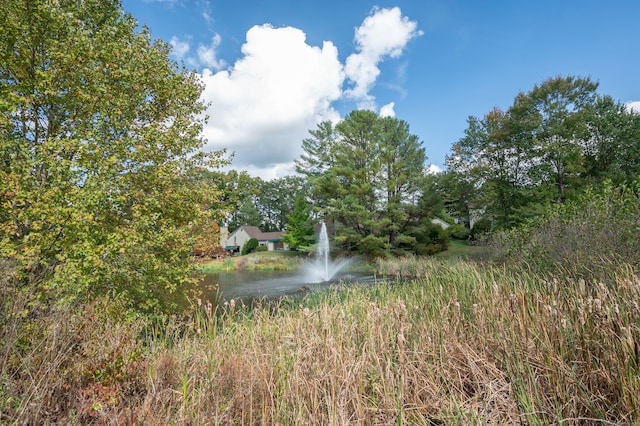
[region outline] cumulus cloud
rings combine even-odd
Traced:
[[[395,113],[394,109],[395,103],[391,102],[381,107],[380,110],[379,115],[382,117],[395,117]]]
[[[627,102],[625,105],[626,109],[630,112],[634,112],[640,114],[640,101],[630,101],[632,102]]]
[[[347,78],[353,83],[353,87],[347,91],[346,95],[357,101],[360,108],[375,109],[375,103],[373,98],[369,93],[380,73],[378,65],[381,61],[387,58],[396,58],[400,56],[409,41],[418,36],[422,35],[422,31],[417,29],[417,23],[402,15],[401,10],[397,7],[390,9],[384,9],[374,8],[371,14],[364,21],[360,27],[356,29],[355,38],[357,52],[347,57],[345,68]]]
[[[172,48],[172,54],[173,58],[179,61],[183,61],[188,67],[197,68],[206,67],[210,69],[218,70],[226,67],[227,65],[225,61],[217,57],[217,50],[221,42],[221,37],[215,33],[209,45],[198,44],[195,54],[191,54],[191,49],[190,38],[183,40],[175,36],[170,39],[169,43]]]
[[[305,33],[293,27],[274,28],[269,25],[253,26],[247,33],[246,41],[242,48],[243,57],[234,64],[232,68],[214,73],[208,69],[203,70],[202,77],[205,87],[202,97],[211,104],[206,114],[211,118],[204,131],[210,149],[226,148],[235,153],[233,167],[247,169],[254,167],[285,170],[301,154],[301,141],[320,120],[337,119],[338,114],[330,104],[340,97],[344,76],[337,49],[331,42],[326,42],[320,47],[307,45]]]
[[[398,57],[411,39],[421,34],[416,23],[403,16],[398,8],[380,9],[375,8],[355,32],[357,52],[348,57],[345,64],[340,63],[337,47],[329,40],[318,46],[308,45],[304,31],[291,27],[274,28],[270,25],[253,26],[246,34],[246,40],[241,49],[242,56],[231,65],[227,65],[217,57],[216,52],[221,41],[219,36],[214,37],[210,46],[197,48],[197,61],[208,66],[200,73],[204,86],[203,98],[209,105],[206,113],[210,118],[203,132],[209,150],[225,149],[234,154],[232,167],[248,171],[253,175],[268,179],[290,175],[294,172],[293,161],[302,154],[301,142],[320,121],[327,120],[337,122],[341,117],[332,105],[336,100],[355,100],[359,108],[375,109],[375,99],[369,93],[380,73],[377,65],[385,59]],[[394,105],[392,101],[379,109],[382,116],[395,116]],[[344,88],[347,77],[350,83],[348,90]]]

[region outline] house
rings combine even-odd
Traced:
[[[439,218],[433,218],[432,220],[431,218],[431,223],[441,226],[444,229],[446,229],[450,227],[450,224],[443,220]]]
[[[258,227],[254,226],[243,225],[231,233],[227,231],[221,231],[221,246],[224,247],[227,252],[236,253],[241,253],[243,247],[251,238],[255,238],[258,240],[259,246],[266,246],[268,251],[287,250],[289,249],[288,245],[281,240],[285,232],[262,232]]]

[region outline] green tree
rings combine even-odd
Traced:
[[[314,228],[311,216],[311,207],[303,195],[299,195],[295,203],[295,207],[291,214],[289,215],[285,233],[283,238],[285,242],[291,246],[304,251],[314,242]]]
[[[260,186],[260,192],[257,198],[257,206],[263,217],[263,231],[267,232],[283,230],[286,226],[289,216],[295,208],[296,200],[299,195],[306,192],[306,187],[305,180],[298,176],[286,176],[274,180],[262,182]]]
[[[332,165],[332,155],[337,139],[336,129],[331,121],[325,121],[318,124],[317,128],[309,131],[310,137],[303,139],[302,143],[303,153],[299,159],[295,161],[296,171],[311,178],[322,176]]]
[[[517,94],[512,106],[505,112],[495,109],[480,119],[471,116],[464,137],[453,146],[452,153],[447,159],[447,169],[467,183],[459,188],[473,187],[473,196],[466,202],[469,207],[483,212],[484,218],[499,229],[512,227],[542,213],[549,203],[562,203],[575,197],[589,185],[610,177],[616,182],[631,182],[638,172],[638,143],[640,124],[636,114],[631,113],[609,97],[600,95],[596,92],[598,85],[587,78],[573,77],[555,77],[535,86],[530,92]]]
[[[590,138],[585,140],[584,151],[584,158],[585,176],[592,182],[597,182],[608,179],[617,184],[632,183],[636,177],[640,175],[640,119],[640,114],[630,111],[622,104],[613,100],[610,96],[604,96],[597,99],[596,103],[587,112],[586,124],[590,130]]]
[[[228,226],[231,232],[238,227],[250,223],[245,223],[248,209],[257,210],[256,204],[262,182],[260,178],[251,176],[245,171],[230,170],[226,172],[213,172],[217,176],[210,185],[211,189],[221,193],[222,197],[219,203],[218,208],[227,212],[223,220]],[[250,222],[258,226],[262,223],[262,219],[254,220],[255,215],[260,215],[252,211],[250,215]],[[242,208],[246,203],[247,205],[243,210]]]
[[[469,187],[475,188],[466,208],[483,208],[486,214],[491,217],[498,227],[503,228],[512,226],[520,220],[518,213],[520,208],[528,202],[523,190],[528,184],[526,174],[531,165],[529,139],[514,137],[509,114],[497,108],[495,108],[481,119],[469,117],[465,135],[452,147],[452,155],[447,157],[447,168],[458,177],[467,182],[458,184],[460,190],[468,191]]]
[[[376,212],[379,206],[376,192],[380,169],[380,144],[379,139],[381,135],[379,116],[371,111],[358,110],[350,112],[336,127],[340,137],[340,143],[336,145],[332,154],[334,163],[332,167],[335,174],[336,197],[329,201],[328,211],[330,216],[335,216],[346,226],[352,229],[362,238],[375,233],[379,230]],[[342,228],[337,228],[336,233],[340,237]]]
[[[321,216],[331,218],[342,226],[336,226],[335,241],[349,251],[353,248],[373,255],[399,244],[398,238],[405,239],[404,233],[420,214],[416,206],[424,187],[424,165],[426,158],[425,151],[417,137],[411,134],[407,122],[393,118],[381,118],[374,112],[356,110],[347,115],[334,129],[324,123],[303,146],[305,153],[298,165],[308,165],[297,170],[309,180],[314,201],[320,200],[315,206]]]
[[[596,92],[598,85],[588,78],[570,77],[551,78],[536,86],[526,95],[520,94],[513,105],[517,108],[519,104],[524,104],[526,110],[532,114],[528,117],[519,117],[539,124],[531,130],[535,141],[535,150],[538,166],[533,171],[532,177],[537,178],[555,187],[555,201],[564,202],[571,186],[583,170],[583,148],[592,135],[587,123],[588,113],[599,97]]]
[[[261,227],[263,221],[263,217],[261,213],[257,208],[253,202],[249,200],[242,204],[238,211],[237,211],[233,217],[233,222],[229,222],[229,229],[231,232],[241,226],[246,225]]]
[[[426,187],[426,177],[424,173],[426,154],[417,136],[411,134],[408,123],[391,117],[381,119],[382,136],[380,150],[380,157],[381,167],[380,180],[383,208],[382,215],[383,233],[387,236],[390,247],[395,248],[398,236],[406,232],[407,228],[418,213],[414,207]]]
[[[8,0],[0,3],[0,254],[20,264],[14,280],[21,285],[33,287],[44,300],[72,301],[103,294],[121,298],[140,309],[150,310],[162,307],[163,296],[189,280],[189,254],[193,245],[192,227],[199,222],[211,219],[215,211],[205,208],[214,204],[218,192],[201,190],[190,174],[197,167],[218,167],[222,161],[219,152],[208,157],[196,152],[203,146],[201,86],[196,74],[180,69],[169,59],[170,47],[162,41],[152,40],[147,29],[138,30],[136,19],[124,13],[118,0],[52,1],[40,0]]]

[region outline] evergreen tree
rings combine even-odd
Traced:
[[[314,228],[311,216],[311,207],[306,201],[304,196],[300,195],[296,200],[295,207],[291,214],[288,216],[287,228],[283,238],[285,242],[294,248],[305,251],[314,242]]]

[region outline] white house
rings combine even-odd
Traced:
[[[234,253],[241,253],[243,247],[251,238],[255,238],[258,240],[259,246],[266,246],[268,251],[287,250],[289,249],[288,245],[282,241],[283,232],[262,232],[258,227],[254,226],[243,225],[231,233],[229,233],[225,228],[221,229],[221,246],[225,248],[226,251]]]
[[[432,223],[440,226],[444,229],[446,229],[450,227],[450,224],[443,220],[439,218],[434,218],[430,220]]]

